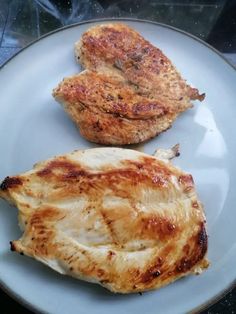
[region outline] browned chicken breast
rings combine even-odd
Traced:
[[[82,135],[89,140],[97,143],[119,145],[137,143],[147,140],[169,128],[179,114],[192,106],[190,101],[194,99],[203,100],[204,94],[200,95],[198,90],[187,85],[168,58],[157,48],[152,45],[133,29],[121,23],[94,26],[84,33],[81,39],[75,46],[75,53],[77,58],[85,68],[91,70],[83,73],[81,77],[77,76],[66,79],[54,91],[54,97],[61,102],[66,110],[79,128]]]
[[[80,133],[87,139],[97,143],[119,145],[142,142],[158,134],[167,129],[176,116],[176,114],[171,108],[155,99],[140,95],[135,92],[133,88],[122,79],[102,73],[87,70],[78,75],[64,79],[53,92],[55,99],[62,104],[65,110],[80,129]]]
[[[78,60],[85,68],[100,71],[109,70],[113,71],[115,70],[121,75],[130,83],[134,84],[138,93],[147,95],[156,98],[169,106],[172,106],[177,113],[185,110],[192,106],[190,100],[196,99],[200,100],[204,100],[204,94],[200,95],[197,89],[190,87],[180,75],[169,59],[163,54],[161,50],[155,47],[134,30],[126,25],[119,23],[113,24],[106,24],[93,27],[83,34],[81,40],[75,44],[75,53]]]
[[[20,224],[24,234],[20,239],[11,242],[11,249],[39,260],[62,274],[67,274],[77,278],[97,283],[114,292],[127,293],[159,288],[187,274],[198,273],[209,265],[205,257],[207,249],[207,236],[205,228],[205,218],[202,206],[197,196],[191,175],[174,167],[168,160],[176,154],[176,149],[171,151],[158,150],[156,156],[150,156],[136,151],[117,148],[97,148],[83,151],[78,151],[39,163],[32,170],[22,174],[6,178],[0,185],[0,196],[18,207]]]

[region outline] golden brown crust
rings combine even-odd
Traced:
[[[118,79],[103,73],[98,73],[90,71],[86,71],[78,75],[64,79],[53,92],[55,99],[62,104],[65,110],[80,129],[81,135],[90,141],[110,145],[121,145],[141,142],[153,137],[169,128],[176,115],[168,107],[153,99],[138,95],[131,86]]]
[[[55,97],[71,104],[79,103],[82,107],[89,108],[95,108],[100,111],[131,119],[146,119],[157,116],[161,116],[168,112],[168,107],[154,100],[137,94],[132,87],[123,81],[111,76],[91,71],[85,71],[78,75],[64,79],[57,88],[54,89],[53,94]]]
[[[173,122],[179,114],[192,106],[190,99],[204,100],[204,95],[199,94],[198,90],[187,85],[170,61],[160,50],[152,45],[139,34],[129,27],[120,23],[97,25],[89,29],[75,46],[75,53],[78,59],[87,70],[76,76],[64,79],[53,92],[55,99],[61,103],[66,111],[79,128],[82,136],[91,141],[103,144],[119,145],[137,143],[147,140],[170,128]]]
[[[82,279],[99,283],[114,292],[128,293],[158,288],[190,273],[196,273],[207,267],[208,263],[205,257],[207,249],[207,238],[203,208],[197,197],[192,177],[171,165],[156,158],[134,151],[115,148],[102,148],[76,152],[37,164],[33,170],[21,175],[12,177],[14,182],[21,182],[22,184],[1,184],[1,196],[15,203],[19,210],[19,217],[24,230],[22,238],[11,243],[12,250],[34,257],[60,272]],[[11,177],[4,181],[11,182]]]
[[[106,24],[93,27],[83,34],[81,41],[76,44],[75,50],[77,58],[83,65],[86,69],[94,69],[98,71],[103,71],[103,68],[109,67],[113,69],[117,68],[124,78],[131,83],[136,85],[139,93],[154,97],[162,102],[173,106],[177,111],[183,111],[191,106],[190,99],[195,99],[204,100],[204,94],[200,95],[196,88],[191,88],[181,77],[169,59],[163,54],[161,50],[155,47],[146,40],[138,33],[126,25],[118,23]]]

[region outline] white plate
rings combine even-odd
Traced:
[[[16,297],[41,312],[59,313],[130,313],[158,313],[183,313],[198,308],[224,291],[236,278],[236,238],[235,234],[236,174],[234,163],[236,152],[235,126],[236,120],[236,71],[218,53],[202,42],[184,33],[162,25],[140,21],[124,20],[163,51],[174,63],[185,78],[202,92],[206,92],[206,100],[202,103],[196,102],[194,108],[185,113],[176,121],[171,129],[144,145],[144,152],[151,153],[158,147],[169,147],[177,143],[181,144],[181,155],[174,163],[193,174],[201,200],[204,204],[208,223],[210,268],[200,276],[190,276],[157,291],[123,296],[111,294],[101,287],[62,276],[30,258],[25,257],[9,251],[9,241],[18,238],[20,234],[17,222],[17,211],[5,202],[0,200],[0,280],[3,286]],[[51,91],[63,77],[76,73],[81,70],[74,60],[73,49],[74,42],[79,39],[82,33],[91,26],[100,22],[96,21],[79,24],[54,32],[29,46],[7,63],[1,70],[0,77],[1,95],[0,118],[0,179],[30,169],[35,162],[46,159],[51,156],[68,152],[75,149],[92,147],[93,145],[82,139],[74,125],[51,96]]]

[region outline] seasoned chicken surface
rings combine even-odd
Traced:
[[[190,100],[198,99],[201,100],[204,98],[204,94],[200,95],[198,90],[187,85],[169,59],[165,56],[161,50],[154,46],[146,40],[137,32],[125,24],[118,23],[106,24],[94,26],[84,33],[80,41],[75,44],[75,53],[78,60],[85,68],[100,71],[108,70],[115,71],[115,70],[129,82],[134,84],[139,93],[144,94],[160,99],[166,103],[173,106],[177,112],[183,111],[192,106]]]
[[[158,134],[167,129],[169,125],[176,115],[165,105],[156,100],[137,94],[132,87],[123,80],[119,78],[102,73],[86,70],[80,74],[64,79],[53,92],[53,95],[57,101],[61,103],[65,110],[80,129],[80,133],[87,139],[97,143],[119,145],[142,142]]]
[[[12,250],[35,258],[62,274],[67,274],[80,279],[97,283],[114,292],[127,293],[159,288],[187,274],[199,273],[209,265],[205,257],[207,249],[207,238],[203,208],[197,196],[191,175],[173,166],[166,158],[171,158],[177,153],[176,149],[171,151],[159,150],[152,156],[132,150],[117,148],[96,148],[87,150],[77,151],[36,164],[32,170],[20,175],[5,178],[0,186],[0,196],[18,207],[20,225],[24,233],[20,239],[11,242]]]
[[[147,41],[138,33],[126,25],[118,23],[95,26],[89,29],[75,45],[75,53],[78,60],[87,70],[81,74],[65,79],[53,92],[55,99],[62,103],[66,111],[79,128],[82,135],[88,140],[103,144],[119,145],[137,143],[147,140],[168,129],[180,113],[192,107],[191,100],[197,99],[201,101],[204,99],[204,94],[199,94],[198,90],[187,85],[171,62],[162,52]]]

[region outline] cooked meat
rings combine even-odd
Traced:
[[[79,128],[82,135],[88,140],[103,144],[119,145],[137,143],[147,140],[168,129],[179,114],[192,106],[190,99],[204,100],[204,94],[200,95],[198,90],[187,85],[170,61],[160,50],[152,45],[136,32],[127,26],[120,23],[95,26],[83,34],[82,38],[75,46],[75,52],[78,59],[87,70],[82,74],[64,80],[54,91],[53,96],[60,102]]]
[[[80,41],[75,44],[75,53],[79,61],[85,68],[100,71],[109,70],[113,72],[115,71],[130,83],[136,87],[138,93],[147,95],[149,97],[154,98],[167,105],[172,107],[178,113],[187,109],[192,106],[190,101],[195,99],[204,100],[204,94],[199,94],[198,90],[187,85],[169,59],[163,54],[161,50],[155,47],[146,40],[138,33],[126,25],[119,23],[110,24],[98,25],[89,29],[88,31],[84,33]]]
[[[97,283],[114,292],[127,293],[159,288],[183,276],[200,272],[209,265],[205,256],[207,249],[207,236],[205,228],[205,218],[202,206],[197,196],[191,175],[176,168],[167,160],[177,154],[177,150],[167,151],[159,149],[154,157],[132,150],[116,148],[98,148],[81,151],[77,151],[39,163],[32,170],[17,176],[8,177],[0,184],[0,196],[17,206],[19,210],[19,219],[23,234],[20,239],[10,243],[12,250],[35,258],[62,274],[67,274],[80,279]]]
[[[97,143],[119,145],[142,142],[160,133],[168,128],[176,116],[167,106],[154,99],[150,99],[144,96],[139,95],[122,79],[102,73],[95,72],[87,70],[78,75],[64,79],[53,92],[55,99],[62,104],[65,110],[80,129],[80,133],[87,139]]]
[[[134,92],[132,88],[123,81],[113,77],[95,72],[89,71],[85,71],[80,74],[66,79],[65,79],[55,91],[55,96],[62,97],[63,101],[68,101],[71,103],[80,103],[82,107],[91,107],[91,111],[94,107],[105,113],[110,113],[125,117],[132,119],[148,118],[158,116],[165,114],[167,109],[159,102],[141,96]]]

